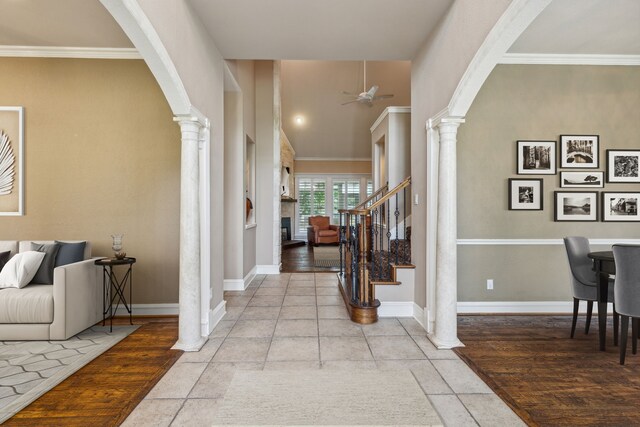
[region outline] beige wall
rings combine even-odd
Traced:
[[[3,239],[85,239],[92,242],[94,255],[111,255],[111,233],[124,233],[124,250],[139,260],[135,266],[133,303],[176,303],[178,299],[179,200],[180,170],[180,133],[167,103],[154,78],[142,60],[116,60],[0,58],[0,104],[25,106],[25,217],[0,217],[0,233]]]
[[[325,161],[303,160],[295,160],[295,169],[296,173],[316,174],[371,174],[371,160],[361,161]]]
[[[434,218],[427,218],[427,199],[432,196],[428,191],[430,183],[428,177],[428,144],[434,144],[426,137],[425,124],[429,119],[448,106],[456,88],[476,53],[486,36],[509,5],[512,0],[499,0],[488,2],[472,0],[456,0],[412,60],[411,69],[411,105],[412,109],[411,130],[411,154],[412,194],[419,196],[420,204],[412,206],[412,236],[412,260],[416,261],[415,280],[415,301],[421,308],[426,306],[427,293],[426,284],[428,279],[435,287],[435,269],[428,270],[426,262],[420,262],[434,256],[428,252],[427,241],[427,221],[434,221]]]
[[[533,176],[544,180],[544,211],[508,211],[508,178],[525,177],[516,175],[516,141],[529,139],[558,140],[561,134],[600,134],[600,170],[606,171],[605,149],[624,148],[639,148],[640,116],[640,67],[605,66],[532,66],[503,65],[496,67],[483,86],[458,132],[458,238],[465,239],[558,239],[568,235],[582,235],[592,238],[640,238],[639,223],[603,223],[554,222],[553,192],[559,189],[559,175]],[[458,270],[459,278],[458,292],[460,301],[565,300],[571,299],[566,255],[562,246],[521,246],[459,246]],[[596,191],[640,191],[639,184],[605,184],[605,188]],[[495,278],[495,291],[486,291],[486,279]],[[589,189],[562,189],[568,191]]]

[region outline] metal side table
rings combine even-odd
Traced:
[[[132,325],[132,309],[131,305],[132,295],[132,277],[133,265],[136,261],[136,258],[126,257],[122,259],[110,258],[99,259],[95,261],[95,265],[103,267],[103,327],[106,320],[110,318],[110,332],[112,332],[113,318],[121,302],[129,313],[130,321]],[[126,271],[123,276],[119,279],[114,270],[116,266],[126,266]],[[129,301],[125,296],[125,290],[127,283],[129,286]]]

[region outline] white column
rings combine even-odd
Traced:
[[[201,336],[201,304],[200,225],[199,194],[199,140],[201,125],[199,121],[192,117],[178,117],[178,121],[181,129],[182,142],[181,155],[181,195],[180,218],[180,263],[179,286],[179,332],[178,341],[173,348],[188,351],[199,351],[208,338]]]
[[[456,139],[458,126],[465,121],[461,118],[442,118],[438,124],[439,140],[438,187],[438,204],[436,258],[436,306],[435,331],[430,337],[436,346],[441,349],[457,347],[462,345],[457,336],[457,202],[456,179],[457,170],[456,151]]]

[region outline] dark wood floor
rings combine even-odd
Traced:
[[[313,248],[307,244],[304,246],[300,246],[292,248],[284,249],[281,256],[282,272],[326,272],[339,271],[339,267],[333,267],[327,268],[319,267],[315,267],[314,264]]]
[[[608,332],[607,352],[598,351],[598,333],[597,316],[592,322],[589,335],[584,335],[584,316],[579,320],[575,339],[569,339],[571,316],[459,316],[459,337],[466,346],[455,350],[490,386],[505,401],[530,425],[551,426],[640,426],[640,355],[631,355],[630,337],[626,365],[619,365],[619,348],[612,345],[612,323],[610,318]]]
[[[130,413],[180,356],[183,352],[169,349],[176,343],[178,332],[178,317],[156,318],[139,318],[134,318],[134,324],[142,325],[136,331],[35,401],[2,425],[9,426],[88,426],[95,427],[120,425]],[[128,324],[128,319],[114,319],[114,323]]]

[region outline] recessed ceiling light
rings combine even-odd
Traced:
[[[303,125],[305,121],[304,117],[300,115],[296,116],[295,115],[294,120],[295,124],[299,126]]]

